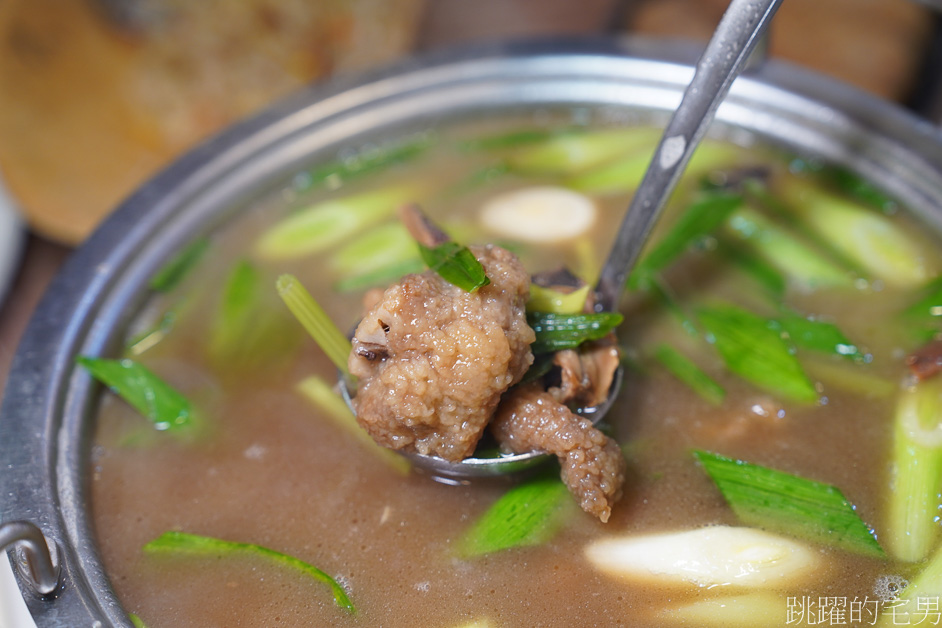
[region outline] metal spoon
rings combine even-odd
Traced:
[[[617,309],[627,278],[667,200],[735,78],[739,75],[782,0],[732,0],[728,8],[696,66],[694,77],[684,92],[681,103],[669,121],[649,167],[628,208],[596,287],[596,311],[613,311]],[[400,451],[417,465],[441,479],[453,481],[510,474],[539,464],[548,458],[548,454],[536,451],[522,454],[467,458],[456,463],[434,456]],[[620,367],[616,372],[606,401],[596,406],[575,410],[595,423],[607,413],[619,392],[623,375]],[[348,405],[353,406],[349,390],[341,377],[341,388]]]

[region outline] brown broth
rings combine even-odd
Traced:
[[[325,192],[270,196],[214,238],[211,254],[176,291],[153,298],[134,329],[146,329],[166,310],[189,297],[175,328],[139,359],[195,401],[206,421],[206,436],[190,443],[154,431],[122,401],[106,396],[98,419],[92,487],[94,523],[107,571],[122,602],[151,628],[193,626],[460,626],[483,619],[495,626],[650,626],[664,608],[717,594],[705,588],[625,583],[599,571],[584,559],[584,548],[591,538],[737,522],[718,492],[689,454],[697,447],[838,485],[856,506],[862,519],[880,531],[885,496],[893,398],[866,398],[825,385],[826,405],[784,403],[725,372],[718,357],[686,336],[661,308],[631,297],[623,339],[641,355],[660,340],[670,339],[695,357],[729,392],[721,406],[711,406],[648,359],[643,372],[632,372],[610,419],[618,440],[629,444],[630,475],[624,496],[606,525],[572,507],[565,528],[546,544],[464,561],[453,556],[457,539],[510,485],[502,480],[458,487],[439,483],[422,474],[399,475],[324,418],[291,387],[310,373],[332,380],[335,369],[305,336],[286,359],[239,369],[215,366],[205,352],[219,287],[229,269],[260,231],[277,217]],[[895,383],[903,374],[899,337],[877,338],[910,294],[858,291],[851,298],[789,293],[790,306],[836,320],[851,338],[864,338],[874,357],[867,369]],[[141,547],[169,529],[262,545],[301,558],[341,580],[359,610],[354,618],[335,606],[326,587],[258,558],[145,557]],[[877,577],[905,570],[900,565],[820,547],[828,567],[803,586],[782,591],[782,625],[788,596],[873,597]],[[336,197],[405,177],[456,181],[489,162],[480,156],[441,148],[427,156],[341,187]],[[356,320],[360,294],[334,295],[328,255],[259,266],[271,284],[279,273],[294,272],[321,300],[341,329]],[[743,276],[718,272],[705,255],[691,254],[669,276],[677,295],[697,301],[704,289],[749,304],[755,299],[742,295]],[[425,205],[447,225],[474,224],[468,216],[486,195],[528,182],[511,176]],[[625,195],[599,199],[601,220],[588,243],[600,259],[626,203]],[[579,251],[567,246],[548,251],[524,251],[523,258],[532,272],[558,264],[560,256],[578,266]],[[474,126],[441,132],[440,144],[481,131]],[[769,154],[743,149],[740,163],[775,162]],[[487,240],[479,228],[468,228],[469,241]],[[765,418],[753,409],[757,404],[774,411]],[[294,333],[297,324],[285,315],[284,327]]]

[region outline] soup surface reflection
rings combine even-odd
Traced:
[[[500,626],[801,625],[832,604],[868,624],[889,607],[894,582],[916,579],[936,543],[932,511],[923,555],[905,555],[893,545],[891,492],[900,462],[893,450],[900,406],[915,388],[939,387],[931,375],[917,382],[905,358],[929,343],[936,327],[912,307],[929,295],[940,266],[939,242],[896,205],[840,169],[714,139],[701,147],[652,242],[681,242],[661,263],[649,245],[622,308],[625,319],[618,332],[626,372],[623,390],[604,427],[623,448],[629,468],[625,490],[606,524],[580,510],[571,498],[557,500],[546,525],[528,544],[472,555],[463,549],[472,528],[502,496],[533,477],[455,484],[391,462],[342,424],[343,404],[327,406],[300,383],[336,383],[336,369],[281,303],[274,284],[283,273],[297,276],[341,329],[349,330],[361,315],[364,293],[422,268],[415,248],[396,221],[396,206],[415,201],[462,244],[498,243],[517,254],[531,274],[564,265],[592,284],[651,151],[658,131],[600,121],[584,128],[561,115],[549,122],[468,122],[369,146],[317,164],[246,207],[231,224],[202,243],[179,281],[159,287],[127,333],[126,357],[144,365],[185,396],[196,410],[190,430],[156,429],[117,395],[103,394],[93,455],[93,517],[106,568],[123,605],[147,626]],[[737,584],[735,576],[715,586],[681,576],[619,575],[595,563],[586,550],[599,541],[720,526],[761,528],[809,550],[816,562],[796,579],[778,573],[758,588]],[[887,555],[841,546],[750,519],[728,503],[692,451],[711,452],[837,487]],[[325,584],[254,552],[147,552],[142,548],[169,530],[266,547],[312,564],[339,582],[356,607],[355,615],[339,607]],[[537,185],[574,190],[592,207],[588,219],[549,230],[540,209],[482,220],[482,210],[503,194]],[[340,216],[294,228],[294,237],[278,239],[277,225],[335,201]],[[692,207],[712,203],[703,220],[678,236]],[[797,384],[773,370],[785,360]],[[768,352],[779,341],[788,359]],[[731,615],[719,607],[732,596]]]

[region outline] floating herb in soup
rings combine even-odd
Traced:
[[[365,148],[338,161],[318,163],[173,260],[129,330],[126,354],[109,363],[86,357],[81,363],[118,393],[102,398],[94,449],[93,514],[104,561],[120,600],[146,626],[273,625],[573,626],[578,625],[802,625],[832,610],[860,623],[917,622],[942,592],[937,516],[942,478],[942,350],[939,345],[939,239],[878,191],[840,168],[713,140],[702,145],[633,274],[621,310],[604,323],[582,317],[604,255],[649,159],[658,131],[648,128],[468,122]],[[620,396],[586,446],[519,477],[465,483],[434,480],[388,447],[463,457],[481,446],[484,425],[501,421],[502,408],[547,405],[548,391],[576,390],[581,403],[606,395],[597,373],[625,370]],[[623,470],[622,498],[610,491],[603,510],[576,505],[584,478],[565,469],[608,464]],[[428,241],[419,249],[396,211],[415,202],[472,258]],[[416,334],[416,323],[436,344],[385,381],[378,366],[392,355],[388,333]],[[484,300],[507,300],[508,323],[466,329],[462,316]],[[378,431],[361,425],[384,420],[391,383],[404,387],[397,401],[424,409]],[[360,376],[359,424],[335,386],[339,367]],[[164,395],[200,421],[197,431],[150,414]],[[457,417],[447,439],[414,418],[422,413]],[[555,440],[568,446],[582,437],[544,420]],[[421,306],[457,290],[432,317]],[[293,313],[321,340],[324,350],[305,337]],[[491,372],[475,390],[466,374]],[[475,278],[474,263],[480,262],[488,281]],[[404,316],[403,293],[415,298]],[[491,266],[513,269],[513,281]]]

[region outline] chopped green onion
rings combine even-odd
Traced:
[[[869,371],[869,365],[863,362],[852,363],[844,360],[837,361],[827,356],[823,359],[813,359],[809,356],[804,356],[802,362],[806,370],[816,381],[820,381],[828,388],[835,388],[850,392],[863,398],[888,398],[896,392],[897,384]]]
[[[933,622],[933,609],[939,608],[933,604],[937,600],[942,599],[942,547],[938,547],[918,574],[906,584],[905,581],[898,583],[905,585],[901,592],[893,599],[882,606],[883,611],[875,625],[879,628],[888,628],[905,625],[917,626]]]
[[[888,217],[848,200],[821,190],[811,185],[796,182],[782,190],[790,205],[803,223],[869,274],[893,285],[907,287],[918,285],[928,279],[929,271],[919,244]]]
[[[242,259],[234,265],[225,283],[210,333],[209,354],[216,363],[231,368],[255,367],[291,355],[296,342],[295,328],[289,324],[280,307],[276,309],[274,298],[269,291],[265,289],[266,279],[257,267]]]
[[[595,169],[582,173],[567,180],[566,185],[581,192],[597,195],[607,195],[629,193],[638,187],[652,159],[657,139],[652,137],[650,142],[641,150]],[[737,158],[736,150],[724,144],[705,141],[695,150],[685,171],[685,177],[689,179],[702,176],[711,171],[734,163]]]
[[[318,568],[292,556],[255,544],[228,541],[216,538],[174,531],[164,533],[144,546],[144,553],[150,555],[176,555],[206,557],[228,557],[241,554],[264,558],[282,566],[287,567],[328,585],[333,595],[336,605],[352,614],[356,613],[354,605],[341,585],[333,578]]]
[[[309,376],[298,383],[296,389],[300,394],[325,413],[339,427],[359,441],[363,447],[372,452],[398,472],[404,475],[409,473],[411,466],[407,459],[390,449],[383,447],[376,443],[362,427],[357,423],[356,418],[342,397],[336,393],[326,381],[316,376]]]
[[[857,175],[846,168],[800,158],[794,158],[789,165],[791,172],[815,174],[818,178],[838,191],[846,194],[857,200],[869,205],[884,212],[893,212],[899,205],[892,199],[867,180]]]
[[[768,293],[777,301],[781,301],[786,291],[787,283],[782,273],[757,255],[755,252],[725,237],[718,237],[717,242],[717,251],[730,263],[752,278]]]
[[[886,555],[872,531],[858,516],[854,507],[836,487],[765,467],[703,451],[695,451],[694,455],[714,482],[734,512],[744,523],[792,535],[860,554],[882,558]]]
[[[461,149],[470,151],[485,150],[503,150],[545,142],[551,138],[567,134],[585,132],[578,129],[570,128],[565,130],[549,129],[531,129],[517,130],[463,141],[458,145]]]
[[[718,191],[707,195],[687,208],[670,230],[639,263],[629,278],[628,287],[635,290],[654,273],[663,270],[682,254],[697,240],[711,233],[724,223],[732,212],[742,204],[742,198],[739,194]]]
[[[545,477],[519,484],[506,493],[485,512],[463,536],[458,543],[457,554],[463,558],[471,558],[513,548],[539,545],[549,540],[559,529],[563,522],[564,506],[569,503],[568,490],[558,477]]]
[[[929,341],[942,330],[942,276],[928,283],[920,292],[923,296],[917,301],[905,309],[902,314],[907,328],[911,330],[917,342],[922,343]]]
[[[177,431],[192,425],[194,412],[190,403],[183,395],[141,364],[128,359],[116,360],[80,356],[75,360],[96,379],[104,384],[152,422],[155,428],[162,431]]]
[[[178,313],[176,309],[171,309],[164,313],[154,327],[145,331],[131,339],[128,343],[125,349],[126,354],[133,357],[141,355],[162,341],[170,332],[174,327],[178,318]]]
[[[140,617],[133,613],[129,613],[129,618],[131,621],[135,628],[146,628],[146,626]]]
[[[702,398],[712,404],[717,405],[721,404],[725,397],[725,391],[719,384],[703,371],[692,361],[680,352],[666,344],[660,344],[655,351],[655,356],[668,371],[688,386]]]
[[[297,190],[303,192],[322,185],[332,188],[351,180],[415,158],[435,143],[435,136],[430,133],[421,133],[398,142],[359,151],[354,155],[313,168],[295,177],[295,186]]]
[[[159,292],[168,292],[182,281],[182,280],[199,261],[209,248],[209,238],[200,238],[186,247],[159,270],[149,281],[149,287],[153,290]]]
[[[449,241],[431,248],[418,243],[420,254],[430,269],[439,274],[442,278],[467,292],[473,292],[490,283],[481,264],[474,256],[468,248],[453,241]]]
[[[531,282],[529,299],[527,305],[528,310],[558,314],[576,314],[582,312],[591,287],[587,284],[570,292],[564,292],[536,284]]]
[[[337,368],[344,373],[348,373],[348,359],[352,348],[351,343],[312,296],[293,275],[285,274],[279,277],[276,282],[277,291],[289,309]]]
[[[766,319],[731,304],[700,308],[696,314],[699,321],[708,334],[708,340],[714,343],[729,370],[740,377],[763,389],[791,400],[809,403],[817,402],[818,394],[814,385],[807,376],[780,333],[771,328]]]
[[[800,240],[796,236],[753,209],[741,206],[727,221],[727,233],[742,242],[750,245],[754,252],[783,273],[805,290],[827,287],[853,287],[853,277],[850,272],[825,257]]]
[[[918,382],[909,389],[901,392],[895,411],[894,439],[892,453],[887,530],[885,535],[888,551],[898,559],[913,562],[921,561],[928,555],[938,536],[938,516],[940,508],[940,489],[942,485],[942,378],[936,377]]]
[[[356,276],[373,272],[409,261],[418,259],[413,239],[403,224],[396,221],[375,228],[361,235],[338,250],[332,255],[330,263],[340,276]]]
[[[394,264],[365,273],[340,279],[334,285],[334,289],[340,292],[353,292],[379,286],[385,287],[397,281],[407,274],[421,273],[428,267],[419,257]]]
[[[653,150],[660,133],[658,129],[651,127],[633,127],[620,129],[607,129],[583,133],[573,133],[554,136],[539,144],[519,150],[509,156],[507,162],[511,170],[531,174],[549,174],[570,175],[585,171],[633,152]]]
[[[854,359],[862,359],[863,355],[857,346],[851,342],[835,324],[823,321],[815,320],[790,311],[783,311],[770,322],[770,327],[775,330],[784,332],[795,346],[833,355]]]
[[[622,322],[623,317],[620,313],[608,312],[585,314],[558,314],[543,312],[527,312],[527,321],[536,334],[536,339],[530,348],[535,354],[552,352],[574,348],[587,341],[603,338]]]
[[[417,200],[419,190],[413,185],[395,185],[364,193],[323,201],[289,215],[264,232],[254,246],[254,251],[260,258],[268,260],[282,260],[302,257],[316,253],[335,245],[359,231],[392,216],[399,207],[406,203]]]

